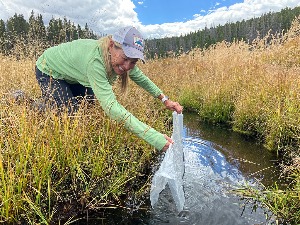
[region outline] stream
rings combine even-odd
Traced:
[[[114,210],[108,211],[103,217],[91,218],[80,224],[144,224],[163,225],[167,224],[174,225],[237,225],[274,224],[266,218],[266,210],[258,206],[257,210],[253,210],[253,204],[239,198],[231,190],[241,187],[245,184],[255,186],[262,184],[266,186],[272,185],[276,181],[278,181],[279,171],[276,165],[276,157],[267,151],[263,146],[256,143],[255,140],[248,139],[236,133],[224,128],[201,123],[197,120],[197,115],[191,114],[184,114],[183,146],[185,166],[185,173],[183,178],[185,198],[185,206],[183,211],[178,213],[168,185],[160,194],[159,200],[153,209],[150,208],[150,201],[148,206],[148,210],[142,209],[129,214],[127,210]]]

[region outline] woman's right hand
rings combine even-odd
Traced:
[[[170,145],[174,143],[172,139],[166,135],[164,133],[164,136],[167,141],[167,142],[163,148],[163,149],[161,150],[165,152],[170,146]]]

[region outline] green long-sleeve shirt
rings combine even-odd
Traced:
[[[153,146],[157,149],[161,150],[167,142],[163,135],[139,120],[124,108],[116,99],[116,97],[112,89],[112,85],[117,78],[117,74],[113,73],[112,79],[108,78],[102,56],[102,52],[99,40],[84,39],[80,39],[49,48],[39,57],[36,63],[37,68],[44,73],[56,79],[62,79],[70,83],[79,83],[86,87],[91,87],[105,112],[110,118],[116,120],[125,124],[126,129],[132,132]],[[147,91],[154,97],[158,97],[162,92],[147,76],[146,77],[136,65],[130,72],[129,77],[137,84]]]

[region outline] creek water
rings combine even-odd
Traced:
[[[129,214],[127,210],[110,210],[101,218],[89,218],[89,220],[81,221],[81,224],[145,224],[162,225],[169,224],[174,225],[178,224],[191,225],[238,225],[271,224],[272,222],[266,219],[266,210],[260,207],[253,211],[253,205],[245,200],[241,199],[232,192],[233,189],[241,187],[245,184],[256,186],[260,184],[267,186],[272,184],[278,180],[279,171],[276,166],[276,157],[270,153],[262,146],[236,133],[224,128],[201,123],[197,119],[197,115],[191,114],[184,114],[184,123],[183,146],[185,165],[185,173],[183,178],[185,197],[185,206],[183,211],[178,213],[169,188],[168,187],[160,193],[160,198],[154,208],[150,208],[150,203],[146,206]]]

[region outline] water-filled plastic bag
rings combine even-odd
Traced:
[[[183,187],[184,164],[183,147],[182,135],[183,131],[183,114],[177,114],[177,112],[173,112],[173,132],[171,137],[174,142],[169,148],[166,152],[162,162],[159,168],[154,175],[152,181],[150,195],[150,199],[152,207],[156,204],[159,198],[159,195],[162,190],[165,189],[166,184],[168,184],[178,212],[180,212],[183,210],[185,199]]]

